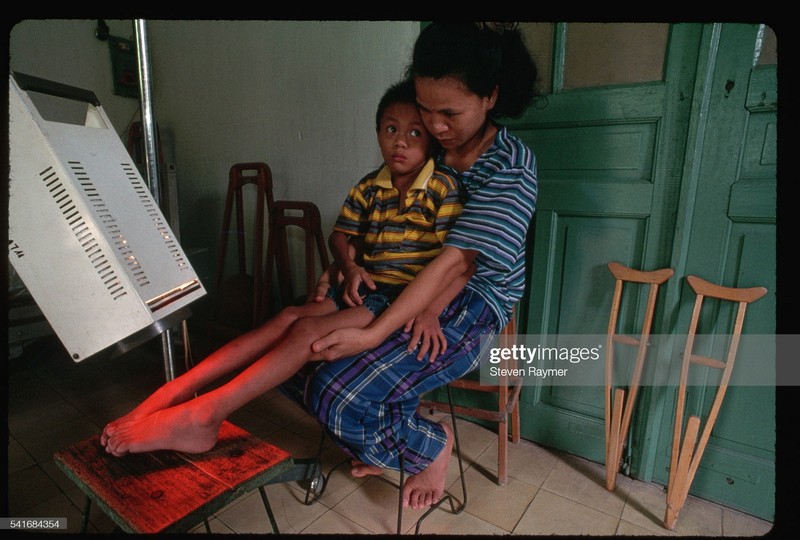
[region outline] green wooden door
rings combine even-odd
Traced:
[[[528,115],[529,120],[513,125],[513,130],[527,140],[537,155],[540,191],[534,228],[529,238],[532,246],[529,268],[529,300],[521,311],[527,335],[604,335],[607,329],[614,281],[606,265],[612,260],[637,269],[652,270],[669,266],[676,227],[675,222],[696,67],[702,32],[701,25],[666,25],[666,39],[661,51],[659,79],[635,83],[562,89],[558,66],[554,71],[554,91]],[[552,384],[528,385],[523,392],[522,437],[603,463],[604,459],[604,404],[602,363],[577,367],[598,384],[590,386]],[[623,331],[635,333],[641,320],[645,294],[626,297],[622,309]],[[554,57],[567,65],[572,23],[557,26]],[[658,309],[656,327],[662,324],[663,310]],[[669,282],[661,289],[665,292],[674,285]],[[648,394],[639,397],[646,406]]]
[[[745,332],[774,334],[775,224],[775,151],[776,96],[775,67],[753,66],[760,43],[759,25],[670,24],[664,49],[662,78],[653,81],[565,88],[564,80],[569,58],[571,24],[555,26],[553,89],[526,117],[510,126],[532,146],[538,158],[540,191],[535,223],[530,235],[529,292],[520,310],[522,330],[531,335],[606,334],[614,283],[606,265],[610,260],[644,270],[672,267],[676,275],[661,288],[652,332],[669,335],[686,334],[693,295],[683,284],[688,273],[728,286],[764,286],[772,291],[749,312]],[[771,520],[774,504],[774,388],[735,386],[730,390],[691,492]],[[522,394],[522,437],[604,463],[604,401],[601,364],[596,364],[592,378],[598,385],[576,386],[529,382]],[[675,392],[664,384],[680,366],[679,351],[658,351],[668,357],[649,360],[626,450],[623,470],[637,478],[667,484]],[[638,334],[647,291],[624,297],[621,313],[624,333]],[[693,392],[690,407],[702,414],[712,399],[704,392]],[[724,315],[716,332],[726,333]]]
[[[748,307],[743,333],[758,335],[776,335],[776,255],[777,65],[758,62],[764,29],[756,25],[728,24],[706,27],[703,50],[719,51],[700,67],[707,82],[696,104],[699,111],[695,137],[687,157],[681,207],[689,229],[676,242],[675,261],[685,275],[695,275],[716,283],[734,287],[764,286],[769,294]],[[770,520],[774,518],[775,494],[775,387],[763,385],[762,370],[774,370],[774,364],[762,356],[761,341],[744,341],[736,360],[731,383],[690,492]],[[653,481],[667,484],[674,419],[675,388],[665,387],[654,403],[663,403],[663,412],[651,408],[648,423],[655,441]],[[723,346],[733,326],[734,306],[711,304],[704,312],[700,332],[720,336]],[[716,390],[716,378],[712,374],[708,384],[689,388],[686,414],[699,415],[704,423]],[[676,334],[688,328],[694,294],[682,279],[680,290],[672,291],[678,298]],[[671,381],[677,381],[679,351],[673,351]],[[706,377],[704,369],[695,369],[695,376]]]

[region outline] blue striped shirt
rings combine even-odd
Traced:
[[[508,323],[514,306],[523,296],[525,285],[525,252],[527,231],[534,214],[537,195],[536,161],[533,152],[517,137],[509,133],[505,127],[499,127],[493,144],[468,170],[460,174],[439,162],[439,168],[459,177],[467,193],[467,200],[460,216],[445,240],[444,245],[479,251],[475,260],[477,269],[467,285],[484,298],[498,318],[501,329]]]

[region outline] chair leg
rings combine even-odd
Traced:
[[[442,498],[430,507],[416,522],[415,533],[418,535],[422,523],[426,517],[445,502],[449,502],[450,507],[452,514],[459,514],[465,509],[467,502],[467,494],[466,483],[464,475],[464,470],[460,447],[456,417],[452,402],[451,391],[450,386],[445,386],[449,405],[453,431],[454,442],[453,449],[456,455],[459,468],[459,476],[461,484],[463,498],[460,505],[456,506],[454,497],[450,493],[445,493]],[[400,474],[397,530],[397,534],[402,534],[402,529],[403,489],[405,484],[404,463],[403,457],[401,453],[400,458]]]
[[[322,496],[327,486],[329,478],[338,468],[350,461],[349,458],[342,461],[330,469],[327,474],[322,474],[322,462],[321,455],[323,450],[325,439],[325,433],[324,430],[321,434],[320,442],[316,456],[313,459],[313,467],[311,475],[312,478],[306,490],[304,505],[310,506],[319,500]]]
[[[502,421],[498,423],[498,485],[505,486],[508,480],[507,465],[508,441],[508,426],[507,422]]]

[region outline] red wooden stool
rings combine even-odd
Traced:
[[[92,500],[124,531],[130,533],[164,533],[185,532],[203,521],[209,533],[208,517],[237,498],[257,488],[261,494],[273,531],[279,532],[265,493],[263,486],[274,482],[294,467],[293,461],[287,452],[253,436],[246,431],[226,421],[221,427],[219,442],[210,452],[191,454],[164,450],[116,457],[106,453],[97,434],[53,455],[55,462],[86,495],[81,532],[87,531]]]

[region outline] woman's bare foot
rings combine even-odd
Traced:
[[[360,461],[356,460],[351,460],[351,472],[352,476],[357,477],[361,477],[373,475],[382,475],[383,469],[377,466],[364,463]]]
[[[221,421],[206,413],[199,398],[176,406],[159,410],[150,415],[125,421],[120,421],[108,426],[104,432],[106,452],[116,456],[158,450],[173,450],[191,453],[200,453],[210,450],[217,443]]]
[[[436,503],[443,496],[446,475],[452,453],[453,439],[453,432],[448,424],[441,424],[445,431],[447,438],[446,446],[432,463],[421,472],[407,479],[403,488],[403,507],[410,507],[414,509],[426,508]]]

